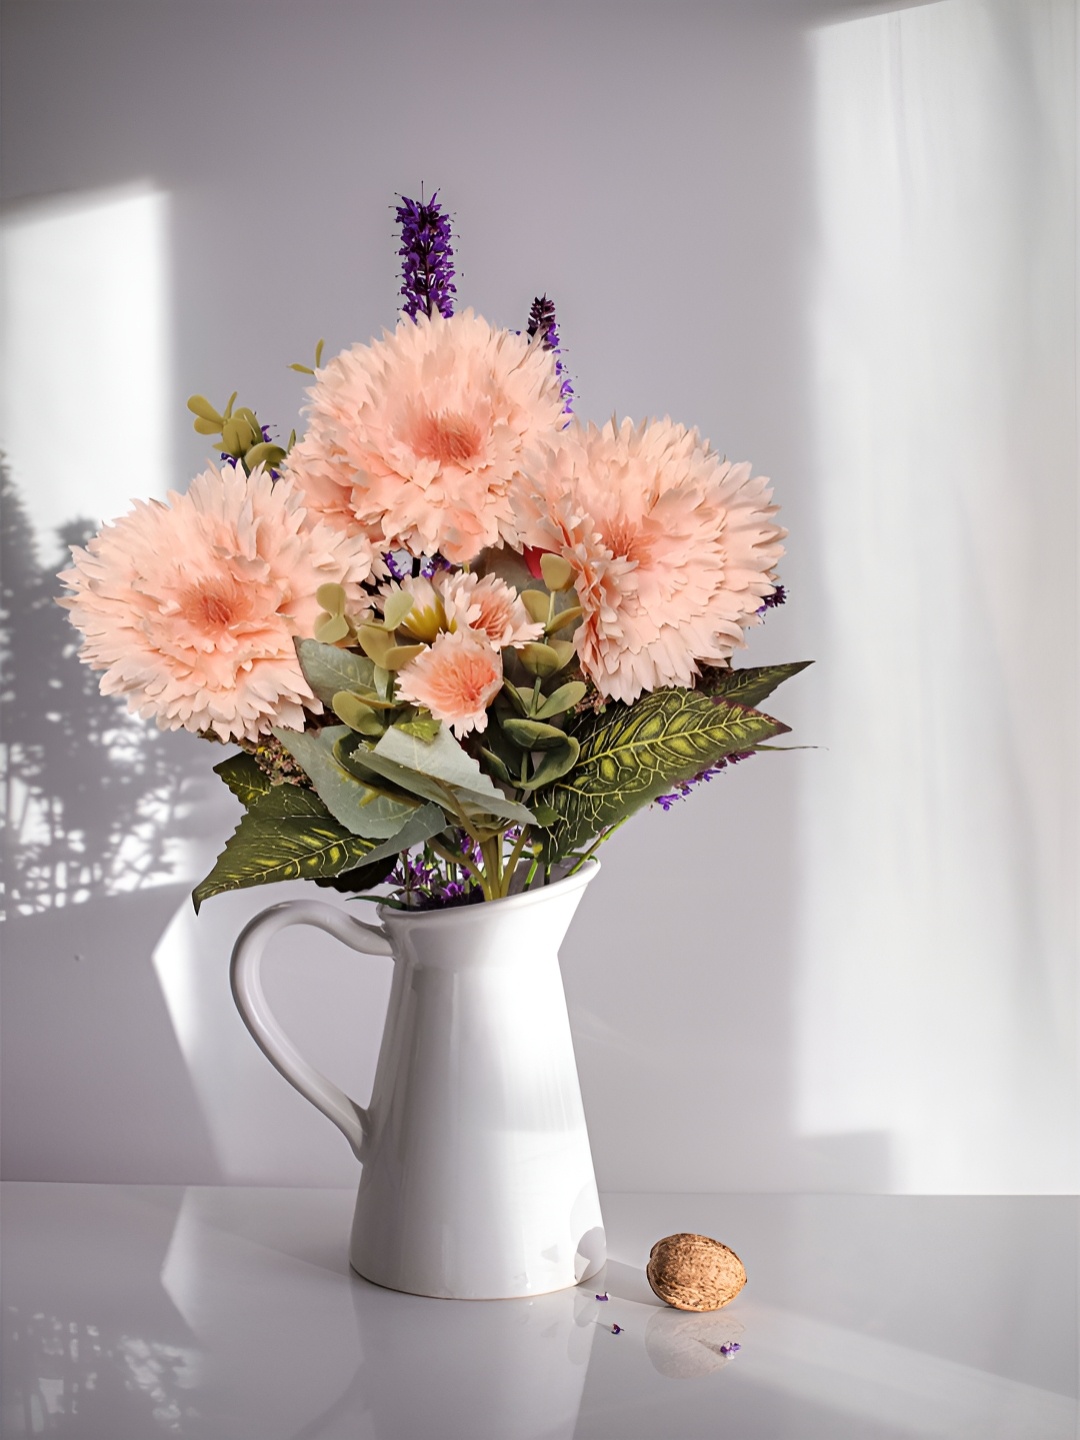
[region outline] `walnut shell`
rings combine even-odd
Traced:
[[[746,1284],[746,1273],[742,1262],[730,1248],[706,1236],[689,1233],[680,1233],[663,1238],[652,1247],[646,1272],[649,1284],[658,1297],[677,1309],[700,1312],[716,1310],[730,1302]]]

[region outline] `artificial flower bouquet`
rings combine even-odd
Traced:
[[[667,807],[697,781],[760,749],[789,728],[756,707],[803,663],[733,669],[746,630],[784,599],[775,568],[784,550],[768,481],[718,456],[696,432],[668,420],[585,425],[576,419],[551,301],[535,300],[525,333],[496,328],[471,310],[455,313],[450,223],[437,198],[400,204],[403,312],[395,330],[322,363],[321,343],[311,370],[307,433],[279,446],[251,409],[192,397],[188,406],[221,455],[186,490],[135,507],[73,554],[64,603],[83,638],[81,658],[102,673],[101,688],[160,725],[240,747],[214,768],[245,808],[237,829],[193,898],[295,877],[417,908],[495,899],[579,867],[628,816],[654,800]]]

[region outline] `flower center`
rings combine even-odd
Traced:
[[[448,411],[437,414],[425,414],[417,419],[412,440],[412,448],[419,458],[435,460],[441,464],[463,464],[477,457],[481,447],[481,430],[475,422],[458,413]]]
[[[219,635],[247,617],[249,607],[245,604],[243,593],[235,584],[220,581],[208,582],[189,588],[180,598],[180,611],[192,627],[204,635]]]
[[[614,556],[636,562],[640,568],[648,568],[653,558],[653,537],[648,534],[643,526],[635,524],[625,518],[620,518],[606,527],[604,539]]]

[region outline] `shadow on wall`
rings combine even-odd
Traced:
[[[4,824],[5,933],[3,979],[4,1124],[1,1168],[7,1178],[106,1181],[144,1178],[212,1181],[219,1175],[200,1109],[150,957],[178,907],[185,904],[192,862],[187,846],[206,825],[206,778],[193,769],[189,736],[165,733],[127,713],[123,700],[99,694],[97,677],[77,659],[78,638],[56,600],[62,588],[55,574],[61,556],[42,564],[22,499],[6,468],[0,471],[0,717],[0,811]],[[77,519],[59,528],[62,544],[84,543],[97,523]]]
[[[7,914],[25,916],[185,878],[183,849],[206,778],[192,773],[189,737],[160,731],[128,713],[123,700],[100,695],[97,675],[78,662],[78,639],[64,611],[54,602],[63,591],[55,573],[70,544],[83,544],[98,527],[96,522],[75,518],[57,530],[63,553],[43,564],[20,493],[5,465],[0,473],[0,759],[0,810],[4,831],[4,888]]]

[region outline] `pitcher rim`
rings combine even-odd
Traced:
[[[401,923],[405,921],[422,921],[437,917],[443,920],[472,917],[487,911],[492,906],[521,908],[540,902],[557,890],[563,892],[582,888],[590,882],[600,870],[601,864],[597,858],[590,858],[578,870],[547,885],[516,894],[474,904],[443,907],[424,910],[394,907],[381,903],[376,906],[376,912],[381,923]]]

